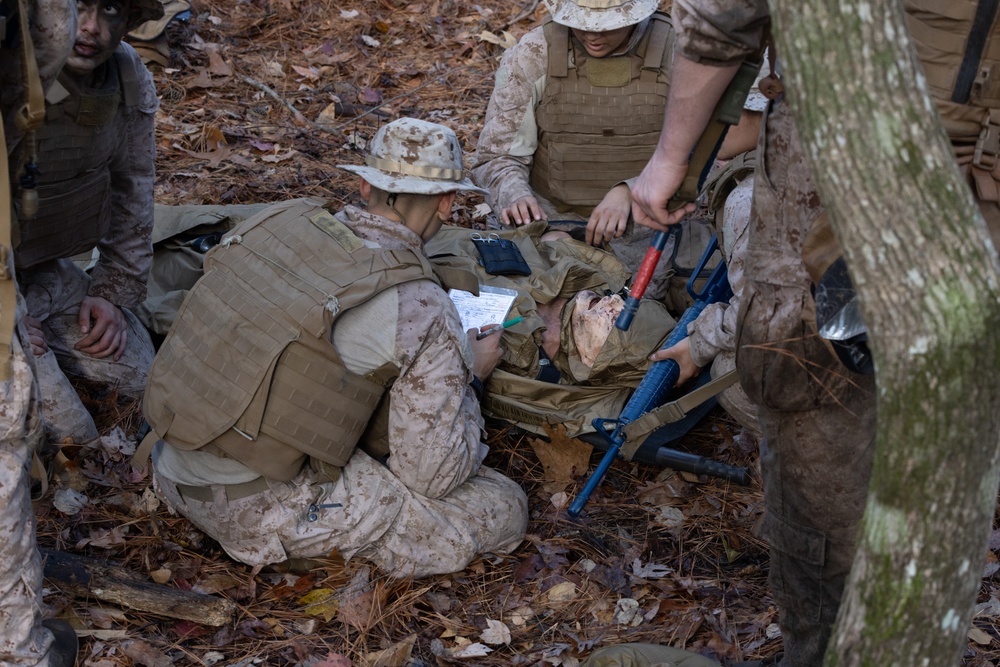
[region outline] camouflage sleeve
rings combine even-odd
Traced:
[[[408,488],[421,495],[432,498],[442,498],[477,473],[487,450],[481,442],[482,422],[478,404],[469,386],[471,378],[471,351],[454,306],[440,287],[430,281],[418,281],[398,286],[399,310],[396,339],[397,357],[401,362],[400,373],[390,392],[388,436],[390,449],[389,468]]]
[[[727,265],[729,281],[734,293],[728,304],[713,304],[707,307],[688,328],[690,348],[693,360],[700,366],[708,365],[720,352],[734,350],[737,319],[741,295],[745,284],[745,261],[748,236],[754,177],[750,176],[734,188],[724,203],[720,235],[723,256]]]
[[[140,102],[136,107],[124,110],[119,115],[123,137],[118,152],[111,165],[111,190],[109,206],[110,224],[108,233],[98,244],[101,257],[93,271],[89,295],[104,298],[120,307],[133,308],[144,300],[146,292],[146,284],[152,262],[153,195],[155,160],[154,118],[158,105],[152,77],[135,52],[129,46],[127,52],[137,63],[141,87]]]
[[[766,0],[675,0],[672,11],[674,26],[677,33],[676,52],[693,61],[711,65],[725,66],[738,63],[747,56],[757,51],[763,40],[770,21],[768,6]]]
[[[498,210],[507,207],[519,198],[533,194],[529,185],[529,173],[538,138],[535,110],[541,99],[547,62],[547,48],[542,29],[538,28],[528,33],[504,54],[495,78],[495,86],[488,105],[483,128],[479,137],[472,170],[474,179],[491,193],[489,204]]]
[[[717,355],[725,351],[732,351],[735,346],[735,337],[736,315],[738,311],[738,298],[734,296],[728,304],[712,304],[706,307],[695,321],[688,326],[688,332],[691,356],[694,361],[699,367],[703,367],[711,363]]]

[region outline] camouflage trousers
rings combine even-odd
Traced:
[[[33,380],[31,361],[25,354],[19,340],[25,336],[23,330],[12,342],[12,374],[10,379],[0,383],[0,508],[0,560],[4,565],[0,570],[0,665],[47,667],[48,651],[52,641],[51,634],[40,625],[42,574],[40,558],[36,545],[35,518],[30,498],[29,468],[33,446],[40,434],[41,424],[38,415],[38,389]],[[20,311],[22,303],[19,297],[18,304]]]
[[[763,435],[760,458],[765,500],[764,535],[771,549],[769,581],[779,612],[784,648],[783,667],[811,667],[821,664],[855,552],[857,530],[865,507],[874,451],[875,417],[874,377],[855,375],[844,369],[816,334],[809,283],[801,258],[801,242],[822,208],[786,105],[776,104],[768,115],[762,132],[763,156],[757,167],[745,273],[747,279],[741,301],[736,346],[741,385],[757,407]]]
[[[205,501],[186,497],[182,489],[156,474],[157,448],[153,452],[154,488],[159,496],[222,546],[233,559],[252,565],[272,564],[291,558],[322,558],[337,550],[346,560],[357,555],[373,562],[393,577],[420,577],[463,570],[480,552],[509,553],[521,543],[528,523],[526,494],[515,482],[486,467],[444,497],[430,498],[415,494],[385,466],[357,450],[336,480],[307,468],[289,483],[271,483],[267,490],[242,498],[228,499],[226,486],[199,487],[210,489],[215,500]]]
[[[69,382],[69,378],[80,378],[115,387],[123,396],[141,397],[155,352],[147,331],[130,311],[123,309],[128,329],[128,340],[124,354],[117,362],[111,358],[98,359],[75,350],[74,346],[84,335],[79,325],[78,316],[82,300],[87,295],[90,282],[89,276],[70,260],[55,260],[21,272],[20,279],[30,315],[41,321],[49,350],[36,358],[37,378],[43,398],[41,409],[48,442],[63,442],[67,440],[80,443],[92,440],[98,436],[93,420]]]

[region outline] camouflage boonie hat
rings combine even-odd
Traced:
[[[126,33],[132,31],[148,21],[160,19],[164,14],[164,8],[161,0],[132,0],[129,4],[129,12],[126,24]]]
[[[371,142],[371,151],[365,161],[365,166],[337,165],[337,168],[360,175],[373,186],[385,192],[432,195],[463,191],[487,194],[487,191],[474,185],[465,175],[462,164],[462,150],[458,139],[453,130],[445,126],[413,118],[401,118],[380,128]]]
[[[544,0],[553,20],[557,23],[576,29],[589,32],[606,32],[636,24],[652,15],[658,8],[659,0]]]

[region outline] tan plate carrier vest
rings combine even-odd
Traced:
[[[324,208],[322,201],[306,199],[275,205],[242,222],[206,255],[205,273],[182,304],[175,324],[152,365],[144,401],[145,416],[158,436],[182,450],[202,449],[237,460],[270,478],[282,481],[295,477],[309,456],[338,467],[347,463],[398,368],[382,368],[362,378],[345,368],[330,339],[336,317],[398,283],[435,278],[427,259],[412,251],[370,248]]]
[[[592,58],[571,37],[568,27],[549,21],[543,28],[548,48],[546,83],[541,102],[536,110],[539,138],[530,175],[531,187],[561,209],[587,216],[613,186],[640,173],[653,153],[659,138],[669,89],[669,72],[672,59],[674,35],[669,17],[658,12],[653,14],[646,32],[636,49],[627,55]]]
[[[39,200],[38,214],[33,220],[20,222],[15,258],[18,267],[30,267],[45,261],[67,257],[91,250],[109,230],[110,220],[107,211],[110,192],[111,164],[124,137],[107,126],[114,121],[120,105],[131,108],[139,104],[141,92],[136,64],[121,45],[107,62],[107,75],[102,87],[70,93],[75,87],[61,74],[48,96],[45,124],[37,131],[38,163],[42,171],[37,189]],[[73,233],[67,233],[66,219],[73,219]]]

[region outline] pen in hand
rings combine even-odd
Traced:
[[[519,323],[519,322],[523,321],[523,317],[519,316],[506,321],[502,324],[496,325],[483,330],[476,336],[476,340],[482,340],[488,336],[501,331],[506,328],[508,328]]]

